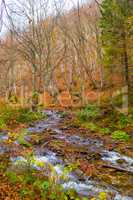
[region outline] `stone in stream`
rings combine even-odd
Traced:
[[[3,154],[9,151],[8,148],[7,148],[4,146],[0,146],[0,154]]]
[[[10,139],[9,138],[8,133],[7,131],[4,131],[0,132],[0,142],[6,140]]]

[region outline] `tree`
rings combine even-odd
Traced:
[[[15,81],[14,66],[14,62],[15,58],[13,40],[13,32],[11,29],[12,20],[11,19],[11,13],[9,12],[8,5],[5,0],[0,0],[0,33],[2,32],[0,44],[0,65],[2,73],[1,74],[1,94],[4,98],[4,96],[9,97],[9,92],[11,96],[13,92],[14,94],[15,86]],[[2,29],[10,29],[9,32],[10,32],[9,35],[7,33],[6,37],[8,38],[8,43],[5,38],[3,40],[3,34]],[[6,24],[7,26],[4,25]]]
[[[56,17],[50,17],[48,13],[49,13],[49,1],[44,0],[40,0],[36,3],[35,0],[29,0],[25,2],[17,1],[15,5],[15,9],[14,13],[16,13],[16,17],[18,22],[22,21],[24,25],[24,26],[14,23],[13,26],[14,26],[15,40],[17,44],[17,50],[21,56],[27,63],[32,72],[32,87],[33,97],[37,97],[37,92],[41,91],[45,88],[47,80],[48,80],[52,71],[53,67],[51,63],[52,53],[53,48],[52,37],[55,25]],[[32,100],[33,106],[34,107],[36,103],[37,105],[37,98],[35,98],[36,100]]]
[[[86,104],[85,94],[88,89],[93,88],[97,89],[98,92],[103,86],[103,72],[101,63],[101,59],[102,55],[101,54],[100,31],[98,24],[100,15],[99,9],[98,5],[94,2],[93,3],[87,2],[89,3],[81,5],[79,0],[77,4],[68,14],[63,13],[58,10],[58,16],[60,16],[60,20],[58,21],[58,25],[61,32],[64,38],[63,43],[64,41],[64,46],[66,50],[66,56],[69,57],[65,62],[65,65],[70,72],[70,78],[67,76],[66,81],[67,87],[71,93],[75,93],[74,86],[79,84],[81,88],[77,87],[79,95],[77,95],[81,97],[82,104]],[[99,82],[95,78],[98,71],[101,73],[98,73],[99,77]],[[71,67],[71,70],[68,69]]]
[[[133,34],[131,26],[129,26],[129,18],[131,21],[131,17],[133,14],[133,1],[131,0],[104,0],[101,5],[101,15],[102,13],[101,21],[102,39],[103,43],[104,59],[104,65],[107,66],[110,70],[110,76],[113,77],[114,73],[118,73],[118,76],[123,76],[123,81],[122,86],[124,86],[125,90],[126,101],[128,101],[128,97],[131,89],[130,78],[129,68],[132,63],[131,57],[132,53],[133,47],[129,48]]]

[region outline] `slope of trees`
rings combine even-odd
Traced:
[[[132,33],[133,23],[133,2],[129,0],[125,0],[121,1],[117,0],[113,1],[107,0],[102,1],[101,10],[102,16],[101,21],[102,37],[104,53],[104,65],[107,66],[110,72],[109,74],[110,78],[114,73],[118,73],[117,76],[122,76],[123,80],[122,85],[123,85],[125,89],[125,95],[127,95],[126,99],[128,102],[128,96],[130,96],[132,92],[132,86],[133,88],[132,81],[131,71],[132,69],[132,58],[133,52],[132,41],[133,31]]]
[[[37,3],[33,0],[23,1],[18,0],[13,7],[12,5],[7,5],[9,12],[13,14],[10,20],[9,32],[3,42],[1,54],[5,53],[5,62],[1,61],[1,70],[4,65],[8,71],[7,75],[10,80],[7,87],[5,87],[6,93],[8,88],[8,94],[11,90],[18,95],[23,94],[25,90],[28,94],[35,93],[40,93],[49,92],[53,97],[57,97],[62,91],[68,91],[73,98],[78,97],[82,104],[88,103],[88,99],[87,94],[92,91],[96,94],[98,102],[100,102],[104,95],[111,99],[115,90],[118,89],[123,88],[124,97],[123,101],[127,102],[128,97],[132,96],[132,44],[133,10],[132,1],[125,0],[121,1],[113,0],[115,1],[105,0],[101,2],[95,1],[81,5],[79,3],[71,10],[66,12],[63,1],[54,2],[53,14],[49,13],[49,1],[38,1]],[[8,49],[8,57],[6,54]],[[13,77],[15,73],[16,78]],[[22,91],[20,93],[20,87]],[[105,93],[111,93],[108,95]]]

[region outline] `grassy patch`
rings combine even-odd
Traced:
[[[83,127],[88,129],[92,131],[92,132],[96,132],[98,130],[98,126],[94,123],[92,122],[88,122],[90,123],[82,123],[82,125]]]
[[[112,139],[120,141],[124,141],[125,142],[129,140],[129,136],[126,132],[119,130],[115,131],[112,133]]]
[[[83,109],[77,112],[77,116],[79,120],[83,121],[87,121],[91,119],[92,120],[93,118],[93,120],[99,117],[100,115],[100,110],[97,106],[92,104],[93,105],[88,105]]]
[[[65,111],[61,111],[59,112],[60,116],[60,117],[64,118],[68,116],[68,113]]]
[[[110,128],[99,128],[99,132],[103,135],[109,135],[111,132]]]
[[[17,137],[17,141],[18,141],[20,145],[22,145],[26,147],[31,147],[31,145],[26,139],[27,134],[28,136],[28,132],[25,130],[23,130],[20,134],[18,138]]]
[[[129,114],[130,115],[126,115],[117,111],[111,107],[98,108],[97,106],[93,105],[89,105],[79,111],[77,111],[76,116],[75,124],[77,124],[82,127],[89,129],[90,131],[99,133],[102,135],[106,135],[111,136],[112,139],[120,141],[127,141],[127,142],[131,139],[126,131],[130,130],[131,127],[133,127],[133,111],[131,108]]]
[[[33,112],[29,109],[27,108],[25,109],[19,109],[18,111],[18,115],[16,119],[17,122],[22,123],[28,123],[33,121],[40,120],[46,117],[47,116],[43,113],[38,111],[37,112]]]
[[[46,117],[46,116],[43,112],[39,111],[33,112],[28,108],[13,108],[13,107],[6,104],[4,104],[0,106],[0,129],[4,129],[8,127],[8,125],[14,124],[17,123],[27,123],[32,122],[38,120],[40,120]]]

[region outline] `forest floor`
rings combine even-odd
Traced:
[[[47,118],[37,120],[27,124],[23,123],[17,124],[11,123],[8,129],[1,129],[0,134],[0,200],[41,199],[58,200],[77,199],[114,200],[133,200],[133,124],[130,119],[131,117],[127,119],[124,115],[121,115],[120,119],[111,111],[102,110],[101,116],[96,116],[96,110],[91,111],[93,114],[89,120],[90,109],[88,115],[88,110],[72,111],[67,111],[53,109],[51,110],[47,109],[45,111]],[[60,184],[65,192],[62,195],[60,188],[56,187]]]

